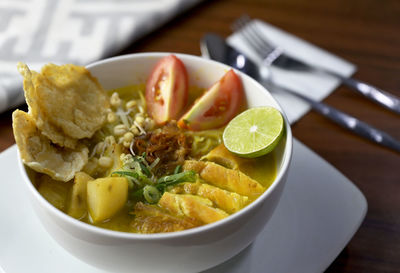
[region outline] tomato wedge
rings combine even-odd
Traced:
[[[183,62],[174,55],[168,55],[170,56],[163,57],[156,65],[146,83],[146,92],[145,96],[149,114],[157,124],[163,124],[170,120],[179,118],[179,115],[186,105],[188,98],[188,75]]]
[[[228,123],[238,112],[243,99],[243,90],[241,82],[236,73],[231,69],[217,82],[206,91],[183,116],[178,122],[178,127],[196,131],[217,128]]]

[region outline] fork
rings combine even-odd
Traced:
[[[233,30],[237,32],[244,29],[249,30],[245,33],[247,42],[262,59],[264,65],[268,66],[272,65],[281,68],[294,71],[312,72],[326,74],[339,79],[342,83],[380,105],[400,115],[400,98],[362,81],[351,78],[345,77],[335,72],[319,67],[311,65],[296,58],[286,54],[282,48],[273,45],[261,32],[257,25],[251,22],[250,17],[246,15],[242,16],[233,23]]]

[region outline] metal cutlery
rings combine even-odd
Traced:
[[[228,45],[220,36],[213,34],[206,34],[201,41],[201,50],[203,55],[215,60],[229,65],[250,76],[265,86],[268,90],[275,91],[283,91],[302,99],[309,103],[312,109],[343,127],[369,140],[394,150],[400,153],[400,142],[395,139],[388,134],[370,125],[332,107],[303,95],[295,91],[280,87],[274,83],[272,78],[270,77],[269,68],[265,66],[259,66],[253,62],[243,54]]]
[[[256,24],[250,21],[249,17],[245,15],[236,20],[233,25],[234,31],[244,33],[245,37],[245,40],[263,60],[263,63],[268,66],[273,65],[280,68],[290,70],[306,72],[310,72],[327,74],[333,77],[340,79],[342,83],[373,101],[386,108],[399,114],[400,114],[400,98],[362,81],[351,78],[345,77],[333,71],[311,65],[285,53],[282,48],[274,46],[261,32]]]

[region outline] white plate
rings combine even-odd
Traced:
[[[349,241],[364,219],[367,209],[367,203],[365,197],[349,180],[318,156],[298,141],[294,140],[294,150],[292,164],[285,190],[272,218],[253,244],[232,259],[212,269],[204,271],[208,273],[225,272],[244,272],[255,273],[264,272],[283,273],[290,272],[305,273],[322,272],[327,268]],[[11,273],[39,272],[44,273],[83,272],[87,273],[104,272],[82,262],[65,251],[49,236],[35,216],[26,197],[16,163],[16,147],[12,146],[0,155],[0,172],[1,176],[0,187],[0,272]]]

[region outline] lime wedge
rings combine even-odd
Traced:
[[[284,126],[284,120],[280,111],[272,107],[267,106],[265,107],[258,107],[249,109],[243,112],[230,121],[223,133],[223,140],[224,144],[228,150],[237,155],[243,157],[252,158],[264,155],[272,151],[278,143],[283,134]]]

